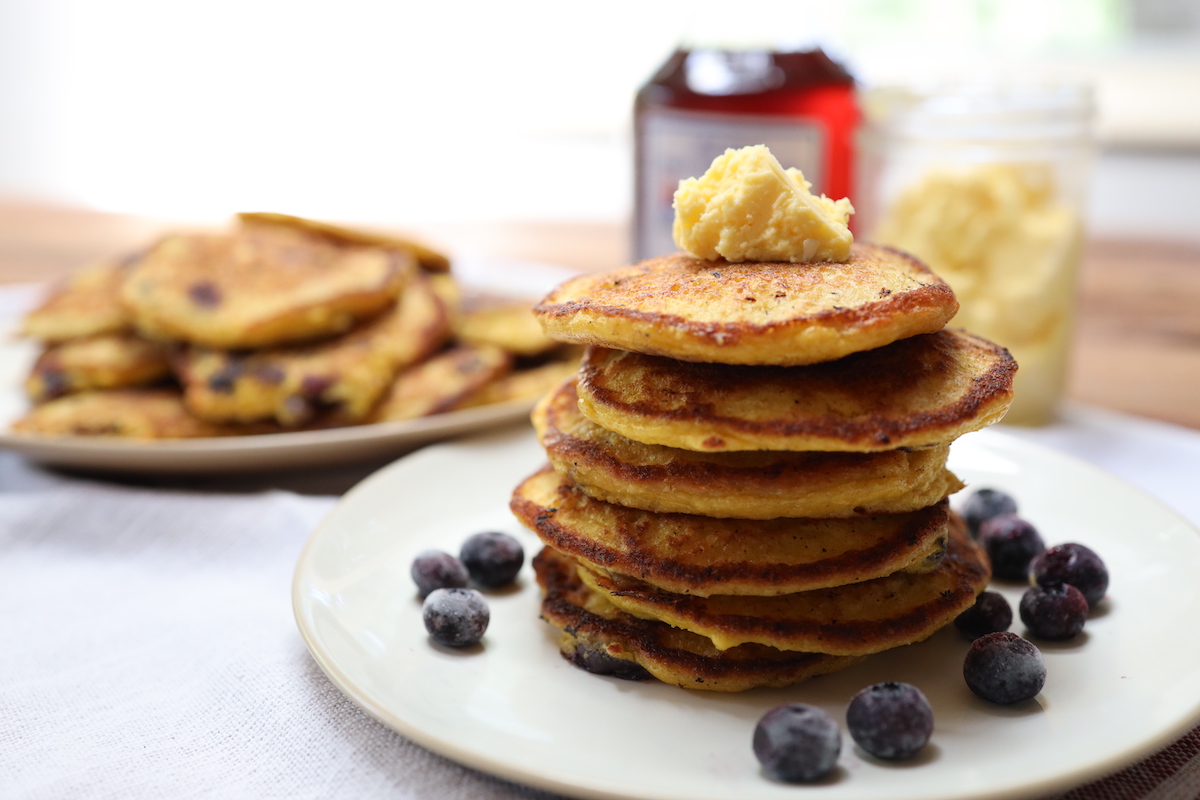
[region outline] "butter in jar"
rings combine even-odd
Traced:
[[[950,325],[965,328],[1009,348],[1018,363],[1014,401],[1004,421],[1035,426],[1052,421],[1065,388],[1074,315],[1076,279],[1083,235],[1083,209],[1092,153],[1090,92],[1085,86],[1039,85],[955,86],[924,90],[875,90],[864,99],[868,122],[863,141],[863,183],[854,200],[867,238],[911,252],[951,285],[960,301],[960,310]]]

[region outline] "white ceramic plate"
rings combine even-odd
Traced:
[[[847,737],[834,779],[805,790],[805,796],[927,800],[1038,795],[1082,784],[1167,744],[1200,718],[1200,641],[1191,633],[1200,613],[1200,536],[1186,522],[1129,486],[1084,463],[995,431],[967,435],[953,446],[952,466],[967,483],[1010,491],[1050,544],[1077,540],[1097,550],[1111,568],[1111,594],[1075,641],[1043,645],[1049,680],[1038,698],[1012,707],[995,706],[973,696],[962,681],[961,664],[968,645],[950,628],[925,642],[879,655],[848,670],[784,690],[759,690],[733,695],[691,692],[655,682],[633,683],[587,674],[561,659],[552,630],[539,620],[539,592],[527,565],[515,591],[490,595],[491,625],[481,645],[461,653],[430,644],[408,569],[414,555],[429,546],[455,552],[468,534],[497,529],[519,536],[531,556],[539,545],[506,510],[511,489],[544,459],[532,435],[509,432],[430,448],[384,468],[351,491],[310,538],[296,570],[292,596],[298,625],[314,658],[337,686],[376,719],[439,754],[510,780],[578,797],[679,799],[795,797],[797,789],[765,780],[750,749],[757,718],[779,702],[818,703],[844,724],[845,704],[856,691],[877,681],[898,680],[915,684],[929,696],[936,718],[935,738],[916,761],[887,765],[860,754]],[[996,585],[1015,605],[1022,587]]]
[[[21,388],[38,350],[32,342],[19,340],[12,333],[21,314],[39,300],[44,286],[4,287],[0,292],[0,335],[0,366],[0,448],[10,449],[44,464],[95,471],[170,474],[243,472],[337,466],[352,463],[383,462],[430,442],[526,420],[534,402],[530,400],[471,409],[414,420],[326,430],[226,438],[146,442],[88,437],[39,438],[9,434],[10,423],[24,414],[29,405]],[[570,274],[558,266],[467,256],[455,257],[455,272],[465,284],[477,289],[523,297],[537,297]]]

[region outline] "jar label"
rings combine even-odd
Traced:
[[[801,170],[815,192],[820,193],[824,175],[826,140],[824,127],[819,121],[803,118],[755,115],[734,115],[674,109],[645,109],[640,117],[639,161],[635,229],[635,261],[677,251],[672,234],[674,215],[672,200],[680,180],[703,175],[715,158],[728,149],[762,144],[767,146],[785,168],[794,167]]]

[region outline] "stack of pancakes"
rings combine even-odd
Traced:
[[[36,407],[13,428],[26,433],[125,436],[139,438],[185,438],[260,433],[407,419],[540,393],[574,368],[560,345],[546,338],[529,313],[529,303],[463,301],[446,257],[415,242],[278,214],[241,214],[233,231],[172,234],[132,257],[83,269],[25,318],[25,333],[44,344],[25,385]]]
[[[546,545],[533,562],[544,592],[543,617],[560,630],[563,655],[588,669],[629,677],[651,676],[687,688],[727,691],[788,684],[847,666],[868,655],[925,639],[970,606],[991,577],[985,557],[945,499],[963,485],[945,466],[952,440],[999,420],[1009,404],[1015,364],[1006,350],[975,336],[943,327],[958,308],[951,290],[918,261],[893,249],[855,243],[845,263],[729,263],[676,254],[605,274],[579,277],[558,287],[534,309],[550,337],[587,346],[579,372],[543,397],[533,419],[550,464],[517,487],[510,507]]]

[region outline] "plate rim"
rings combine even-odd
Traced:
[[[662,797],[658,794],[635,795],[596,789],[513,767],[484,753],[458,746],[407,721],[377,704],[350,679],[331,653],[326,651],[317,632],[306,627],[304,571],[331,521],[345,505],[352,503],[358,494],[365,494],[376,483],[385,481],[411,459],[430,456],[434,452],[470,445],[498,433],[492,432],[441,443],[401,457],[367,476],[347,492],[320,522],[307,539],[296,561],[291,589],[293,616],[306,648],[323,673],[343,695],[380,724],[403,735],[424,748],[468,768],[479,770],[495,778],[586,800],[625,800]],[[1160,751],[1200,724],[1200,693],[1186,715],[1152,735],[1101,762],[1094,763],[1024,785],[968,796],[974,800],[1003,800],[1068,791],[1111,776]],[[1124,486],[1131,493],[1168,516],[1192,535],[1200,538],[1200,530],[1177,511],[1133,483],[1078,456],[992,428],[967,434],[987,442],[995,438],[997,448],[1036,453]],[[531,431],[524,431],[521,438],[534,436]],[[780,785],[784,790],[798,787]]]

